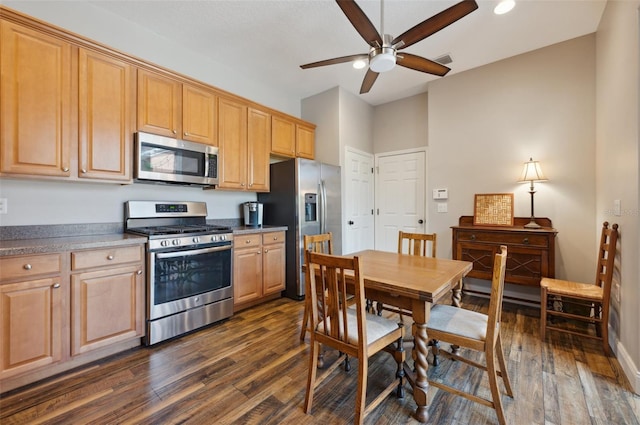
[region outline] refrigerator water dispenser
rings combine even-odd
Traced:
[[[317,194],[313,193],[307,193],[304,195],[305,205],[305,222],[313,222],[317,221]]]

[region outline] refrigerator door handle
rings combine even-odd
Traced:
[[[324,180],[321,180],[319,185],[320,187],[320,225],[320,233],[326,233],[326,189]]]

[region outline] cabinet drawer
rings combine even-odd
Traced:
[[[104,249],[72,252],[71,257],[71,269],[76,270],[97,267],[113,266],[127,263],[143,261],[143,250],[142,246],[131,246],[129,247],[119,247]]]
[[[248,247],[253,247],[261,245],[262,238],[261,234],[256,233],[254,234],[248,234],[238,235],[234,236],[234,249],[242,249]]]
[[[280,243],[284,243],[285,241],[285,231],[280,231],[278,232],[274,232],[266,233],[262,235],[262,242],[264,245],[271,244]]]
[[[62,267],[62,258],[61,254],[48,254],[44,255],[21,256],[0,258],[0,280],[7,280],[17,278],[31,277],[48,274],[60,274]]]
[[[488,243],[497,244],[532,246],[539,247],[547,247],[549,239],[546,235],[533,235],[530,233],[525,234],[501,232],[497,233],[468,230],[458,231],[458,241],[463,242]]]

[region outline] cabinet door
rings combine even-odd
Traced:
[[[181,132],[181,86],[179,82],[145,70],[138,70],[137,103],[137,130],[170,137],[177,137]]]
[[[0,285],[0,378],[4,378],[52,364],[60,360],[62,356],[62,289],[60,285],[60,278],[50,278]]]
[[[262,294],[262,256],[260,246],[256,246],[258,247],[239,250],[236,250],[234,254],[234,264],[233,268],[234,272],[234,305],[236,305],[259,298]]]
[[[298,125],[296,127],[296,156],[299,157],[311,159],[314,159],[315,153],[315,145],[314,140],[315,130],[309,127]]]
[[[72,74],[71,45],[63,41],[29,29],[3,21],[0,22],[2,59],[0,63],[0,122],[0,172],[7,173],[53,176],[70,176],[70,141],[75,135],[71,122],[73,104],[71,89]]]
[[[268,295],[277,292],[283,291],[285,288],[285,244],[281,243],[282,244],[276,244],[264,245],[263,250],[263,295]]]
[[[72,340],[71,354],[76,355],[106,346],[110,344],[142,336],[144,320],[144,284],[142,264],[125,267],[83,273],[72,276],[71,300]]]
[[[184,84],[182,94],[183,110],[182,119],[183,129],[182,138],[186,140],[217,146],[215,122],[216,114],[216,98],[215,93]]]
[[[133,132],[133,102],[135,98],[133,68],[130,64],[92,51],[80,49],[79,56],[79,178],[102,179],[131,182],[131,160]]]
[[[247,173],[246,169],[247,159],[247,106],[229,99],[219,98],[218,111],[218,133],[219,155],[221,159],[219,162],[220,188],[239,189],[244,190],[247,185]]]
[[[271,154],[281,155],[289,157],[295,157],[296,153],[296,132],[295,123],[286,119],[286,118],[273,115],[272,120]]]
[[[269,191],[269,158],[271,139],[271,117],[268,113],[251,108],[249,108],[248,113],[247,140],[247,157],[248,189],[255,191]]]

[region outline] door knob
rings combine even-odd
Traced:
[[[354,221],[350,220],[348,221],[348,225],[353,225],[354,223]]]
[[[424,222],[424,220],[420,219],[418,221],[419,224],[423,224]]]

